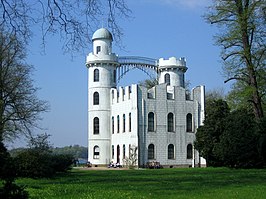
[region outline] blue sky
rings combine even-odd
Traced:
[[[210,0],[127,0],[128,6],[133,12],[131,19],[121,21],[120,24],[123,30],[122,44],[126,47],[123,50],[113,43],[113,52],[121,56],[127,56],[131,55],[148,57],[153,58],[186,57],[188,70],[186,73],[186,80],[189,80],[192,88],[198,85],[205,85],[207,91],[216,88],[224,88],[226,92],[231,88],[223,83],[224,79],[221,72],[221,61],[219,57],[220,51],[219,47],[214,45],[213,35],[217,32],[216,28],[206,23],[202,17]],[[36,86],[40,88],[38,94],[40,98],[49,102],[51,110],[47,113],[43,114],[43,120],[39,123],[43,130],[37,130],[36,133],[47,133],[51,135],[50,142],[55,147],[59,147],[76,144],[87,146],[87,70],[85,66],[85,62],[86,54],[92,51],[92,45],[88,43],[87,53],[75,55],[73,58],[68,54],[63,54],[61,47],[63,47],[59,37],[51,37],[46,44],[45,55],[40,46],[41,42],[39,38],[35,35],[30,44],[27,62],[35,66],[35,70],[33,76]],[[147,76],[139,71],[132,71],[119,83],[124,86],[147,78]],[[18,140],[14,146],[18,146],[22,141]]]

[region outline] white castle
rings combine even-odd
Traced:
[[[165,167],[170,167],[205,166],[206,162],[193,147],[197,128],[202,124],[204,119],[205,93],[204,86],[198,86],[188,93],[185,88],[185,79],[184,75],[187,69],[185,58],[177,59],[173,56],[167,60],[162,59],[156,60],[140,57],[119,57],[112,52],[112,35],[106,28],[101,28],[94,33],[92,38],[93,46],[93,52],[88,55],[86,61],[86,65],[88,69],[88,160],[95,166],[100,166],[107,165],[111,162],[118,163],[121,165],[132,164],[138,167],[143,167],[152,162],[156,162]],[[118,80],[122,78],[124,74],[135,68],[140,69],[147,73],[151,71],[155,72],[157,76],[158,84],[150,89],[136,84],[130,86],[116,88]]]

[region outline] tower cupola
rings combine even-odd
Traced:
[[[99,29],[93,34],[92,41],[100,39],[105,39],[113,41],[113,39],[112,35],[108,30],[104,28],[101,28]]]

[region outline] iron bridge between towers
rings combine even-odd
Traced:
[[[158,69],[158,60],[156,59],[144,57],[134,56],[120,56],[122,57],[118,57],[119,67],[117,67],[117,82],[119,82],[125,74],[134,69],[138,69],[142,71],[147,74],[150,78],[155,78],[157,77]]]

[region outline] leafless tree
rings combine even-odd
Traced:
[[[9,32],[16,34],[18,38],[23,38],[23,42],[27,42],[34,32],[39,29],[41,30],[42,40],[42,44],[45,45],[47,36],[51,34],[58,34],[64,42],[63,47],[65,51],[80,51],[83,47],[87,47],[88,42],[90,42],[91,34],[99,27],[101,23],[111,29],[114,36],[115,40],[119,41],[122,34],[122,28],[118,25],[120,19],[129,17],[131,12],[128,8],[124,0],[34,0],[30,1],[26,0],[0,0],[0,7],[1,13],[0,22],[0,26],[4,28]]]
[[[38,89],[33,86],[33,81],[31,78],[33,67],[25,63],[26,54],[23,46],[14,35],[10,35],[6,32],[0,30],[0,142],[16,137],[22,133],[26,135],[31,132],[31,128],[38,127],[38,122],[40,119],[40,113],[48,110],[48,106],[46,102],[38,99],[37,94]]]
[[[129,149],[129,156],[127,157],[125,157],[124,161],[125,165],[129,168],[135,168],[137,165],[138,158],[137,149],[139,149],[135,146],[131,146]]]

